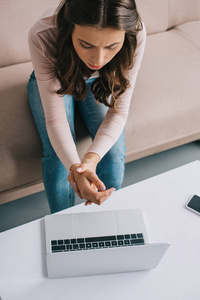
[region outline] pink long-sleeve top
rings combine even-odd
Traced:
[[[44,111],[47,131],[51,143],[57,155],[68,171],[73,164],[81,162],[74,142],[72,137],[65,110],[63,98],[55,93],[61,87],[60,82],[56,76],[55,67],[55,61],[52,54],[55,40],[58,32],[56,26],[53,25],[52,18],[57,7],[55,6],[42,15],[40,19],[31,27],[29,34],[29,45],[32,62]],[[146,37],[146,31],[143,23],[143,30],[138,33],[137,38],[137,47],[135,52],[133,68],[128,71],[127,77],[130,82],[130,86],[119,98],[116,106],[118,113],[115,112],[113,108],[109,108],[105,117],[96,135],[94,140],[86,153],[92,152],[98,154],[100,159],[105,155],[118,139],[125,125],[127,118],[131,99],[137,76],[144,52]]]

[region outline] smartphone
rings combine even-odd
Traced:
[[[199,215],[200,215],[200,197],[196,195],[194,195],[186,205],[187,208],[196,213]]]

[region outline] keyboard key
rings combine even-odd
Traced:
[[[102,247],[104,247],[104,242],[99,242],[99,246]]]
[[[124,240],[124,244],[127,245],[131,244],[130,243],[130,241],[128,240]]]
[[[130,239],[130,235],[128,234],[129,235],[125,235],[125,239]]]
[[[76,242],[80,243],[84,243],[84,238],[80,238],[76,240],[78,241]]]
[[[132,246],[134,244],[144,244],[144,240],[142,239],[132,239],[131,242]]]
[[[117,240],[123,240],[124,238],[124,236],[122,235],[118,235],[117,238]]]
[[[118,240],[118,245],[121,245],[119,246],[123,245],[123,241],[121,239],[119,242]]]
[[[72,245],[67,245],[66,248],[68,250],[72,250]]]
[[[92,244],[90,243],[86,243],[86,248],[91,248]]]
[[[78,247],[79,245],[77,244],[73,244],[73,249],[78,249]]]
[[[52,240],[54,241],[51,241],[51,245],[57,245],[57,241],[56,240]]]
[[[81,244],[79,245],[80,249],[85,249],[86,247],[86,245],[85,244]]]
[[[68,239],[69,240],[64,240],[64,244],[66,245],[70,244],[70,240]]]
[[[91,243],[89,242],[94,242],[109,241],[116,240],[116,236],[104,236],[100,237],[95,237],[87,238],[85,239],[86,243],[88,242]]]
[[[142,233],[138,233],[140,234],[137,234],[138,239],[139,238],[143,238],[143,234]]]
[[[137,237],[136,234],[131,234],[131,238],[134,239],[138,238]]]
[[[117,241],[113,241],[112,244],[112,246],[117,246]]]
[[[105,242],[106,247],[107,246],[111,246],[111,242]]]
[[[58,245],[56,246],[52,246],[52,251],[55,252],[53,251],[58,252],[63,252],[61,251],[65,250],[65,246],[63,245]]]
[[[71,239],[71,244],[76,244],[77,243],[76,239]]]
[[[97,246],[98,248],[98,243],[92,243],[92,246],[96,248]]]
[[[58,240],[58,245],[62,245],[63,244],[63,240]]]

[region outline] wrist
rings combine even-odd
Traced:
[[[82,161],[80,162],[83,163],[93,163],[96,167],[98,163],[99,163],[100,159],[99,155],[95,153],[91,152],[87,153],[86,153]]]

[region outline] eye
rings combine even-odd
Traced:
[[[106,49],[113,50],[118,46],[116,45],[108,47],[106,47],[108,48]]]
[[[93,47],[91,46],[87,46],[89,45],[85,46],[82,42],[80,42],[81,46],[86,49],[91,49]]]

